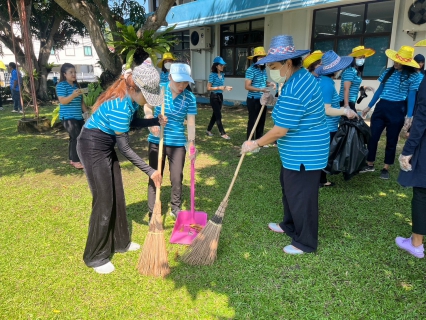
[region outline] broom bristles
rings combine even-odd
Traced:
[[[170,272],[168,261],[168,257],[162,222],[161,209],[161,202],[156,202],[154,208],[152,217],[149,226],[149,231],[145,240],[138,263],[138,270],[140,274],[148,276],[163,277],[167,276]]]
[[[187,251],[182,257],[182,261],[188,264],[193,265],[209,265],[213,264],[217,257],[217,250],[221,231],[222,227],[222,221],[227,204],[227,201],[222,201],[214,216],[201,231],[193,241],[189,247]]]

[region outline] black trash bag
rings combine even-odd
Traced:
[[[354,175],[358,173],[366,164],[366,159],[368,152],[366,145],[371,137],[371,131],[369,126],[361,118],[357,119],[349,119],[346,117],[341,117],[339,124],[339,128],[334,137],[330,145],[329,157],[327,167],[323,170],[330,174],[338,174],[342,172],[344,175],[346,180],[348,180]]]

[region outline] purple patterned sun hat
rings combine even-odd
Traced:
[[[333,73],[340,70],[344,69],[350,65],[353,61],[354,58],[349,56],[345,56],[341,57],[334,52],[335,51],[330,50],[325,53],[322,58],[322,64],[318,67],[316,68],[314,72],[318,75],[324,75]]]
[[[293,41],[293,37],[289,35],[280,35],[272,38],[269,50],[267,56],[258,61],[256,64],[262,64],[280,61],[297,58],[310,53],[310,50],[296,50]]]

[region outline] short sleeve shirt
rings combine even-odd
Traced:
[[[320,76],[320,84],[324,100],[324,104],[330,104],[332,108],[340,109],[340,98],[335,88],[335,83],[330,77],[326,76]],[[329,132],[336,132],[338,128],[338,124],[341,116],[330,116],[326,115],[326,119]]]
[[[306,170],[322,170],[326,165],[328,160],[330,136],[327,125],[323,98],[320,85],[313,75],[311,75],[306,69],[301,69],[293,74],[283,87],[272,114],[273,120],[276,126],[289,129],[287,134],[278,140],[278,148],[283,167],[290,170],[300,171],[302,163]]]
[[[212,87],[217,87],[222,86],[224,85],[225,77],[223,73],[222,72],[219,78],[219,75],[216,73],[211,72],[209,76],[209,81],[207,82],[211,83]],[[221,93],[224,91],[220,90],[216,90],[211,92],[217,93]]]
[[[74,98],[72,101],[65,105],[60,103],[59,118],[61,120],[67,120],[72,119],[79,120],[83,120],[82,113],[82,95]],[[63,81],[58,83],[56,87],[57,95],[59,97],[68,97],[78,88],[77,84],[70,85],[67,81]]]
[[[185,90],[174,99],[168,83],[165,87],[165,114],[168,119],[168,121],[164,129],[164,145],[169,146],[181,147],[186,145],[186,141],[184,121],[187,119],[187,115],[197,115],[197,110],[196,99],[192,92]],[[152,143],[159,144],[160,139],[152,134],[149,134],[148,141]],[[155,118],[161,113],[161,106],[156,106],[154,113]]]
[[[359,90],[362,80],[362,79],[358,74],[357,70],[352,67],[350,67],[345,69],[342,73],[341,79],[340,94],[340,100],[343,101],[344,99],[344,82],[351,82],[351,85],[349,91],[349,102],[356,102],[358,95]]]
[[[391,76],[387,80],[385,84],[382,92],[379,98],[391,101],[402,101],[407,100],[408,92],[413,90],[417,91],[421,81],[421,77],[419,73],[415,72],[409,76],[409,75],[399,71],[395,70]],[[392,68],[388,68],[379,78],[378,81],[382,82],[385,76]]]
[[[262,70],[252,65],[247,69],[245,74],[245,78],[252,81],[250,85],[256,88],[265,88],[267,84],[267,75],[266,70]],[[263,93],[262,92],[254,91],[249,91],[248,94],[248,98],[251,98],[260,99]]]
[[[116,132],[121,133],[127,133],[130,129],[130,125],[133,115],[139,106],[131,100],[130,96],[126,96],[122,99],[118,98],[113,100],[109,100],[102,103],[99,107],[86,122],[85,127],[89,129],[98,129],[110,135],[116,135]]]

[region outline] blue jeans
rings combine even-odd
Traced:
[[[19,111],[23,109],[22,108],[20,96],[20,92],[15,90],[11,88],[12,100],[13,100],[14,108],[15,111]]]

